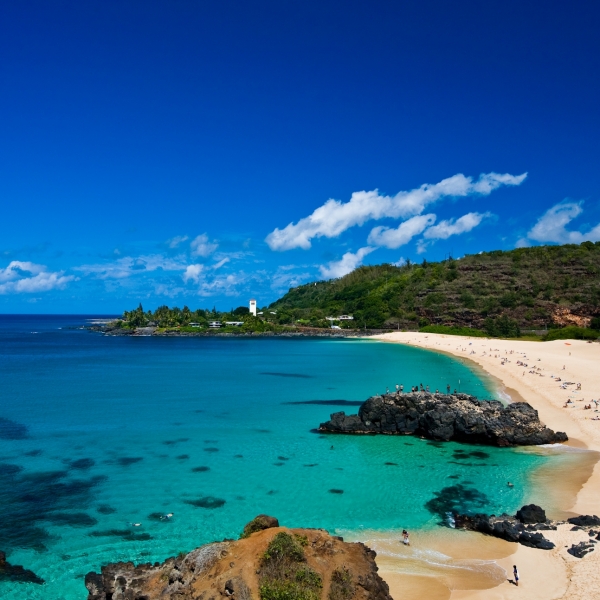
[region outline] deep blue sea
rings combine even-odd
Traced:
[[[434,443],[410,437],[323,436],[312,431],[334,411],[356,412],[360,401],[402,383],[406,388],[421,383],[444,390],[447,384],[486,399],[495,395],[492,386],[459,361],[430,351],[367,340],[276,338],[193,338],[107,337],[81,329],[89,316],[0,316],[0,549],[7,552],[9,561],[30,568],[47,581],[45,585],[0,582],[0,596],[4,599],[85,600],[84,574],[108,562],[120,560],[155,561],[224,537],[237,537],[245,523],[261,512],[276,516],[283,525],[327,528],[331,532],[355,532],[436,527],[441,518],[424,506],[446,487],[458,485],[474,493],[465,495],[464,506],[488,512],[513,511],[527,494],[527,474],[550,458],[516,450]]]

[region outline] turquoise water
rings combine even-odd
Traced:
[[[322,527],[332,532],[436,527],[441,518],[424,506],[445,488],[456,485],[463,507],[489,512],[512,511],[520,505],[527,491],[527,473],[549,458],[507,449],[433,443],[415,438],[324,436],[312,431],[334,411],[356,412],[358,407],[340,402],[359,402],[399,383],[407,387],[421,383],[445,390],[446,383],[482,398],[494,396],[494,391],[466,366],[446,356],[408,347],[363,340],[261,338],[257,339],[199,338],[115,338],[64,327],[83,324],[83,317],[4,317],[0,317],[0,417],[9,420],[0,422],[0,549],[7,551],[10,562],[30,568],[46,580],[45,586],[0,582],[0,597],[10,599],[86,599],[83,575],[107,562],[120,560],[155,561],[213,540],[238,536],[244,524],[260,512],[275,515],[284,525]],[[174,512],[171,520],[158,520],[156,516]]]

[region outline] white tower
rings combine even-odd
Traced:
[[[252,315],[256,316],[257,312],[256,307],[256,301],[255,299],[251,299],[249,305],[249,310]]]

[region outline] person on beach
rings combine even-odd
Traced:
[[[403,533],[403,542],[405,546],[409,546],[410,544],[408,531],[407,530],[403,530],[402,535]]]
[[[516,565],[513,565],[513,570],[514,582],[517,587],[519,584],[519,574]]]

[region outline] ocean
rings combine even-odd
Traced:
[[[5,599],[85,600],[84,574],[110,561],[155,562],[214,540],[238,537],[245,523],[261,512],[277,517],[284,526],[319,527],[360,540],[360,531],[431,530],[444,520],[448,502],[458,503],[462,509],[486,512],[514,512],[528,495],[529,473],[553,459],[538,453],[449,443],[442,444],[411,437],[321,435],[314,430],[335,411],[356,412],[361,401],[401,384],[406,388],[422,383],[444,391],[447,385],[482,398],[499,398],[494,386],[464,363],[441,354],[372,340],[296,338],[184,338],[110,337],[80,329],[92,316],[0,316],[0,546],[10,562],[31,569],[47,582],[41,585],[0,581],[0,596]]]

